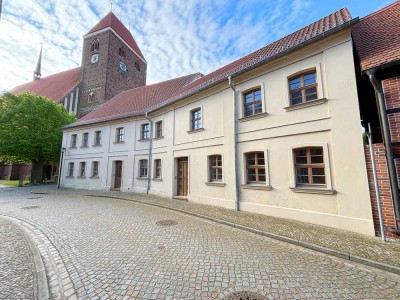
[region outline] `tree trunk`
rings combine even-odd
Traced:
[[[44,161],[32,161],[31,178],[31,183],[41,183],[43,179],[43,167],[45,163]]]

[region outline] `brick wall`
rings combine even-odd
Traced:
[[[383,84],[384,91],[386,102],[387,109],[389,109],[400,108],[400,77],[392,77],[394,78],[387,79],[382,82]]]
[[[384,145],[381,143],[373,145],[377,174],[381,200],[383,219],[384,217],[384,225],[386,226],[395,227],[395,222],[393,206],[391,196],[390,185],[387,167]],[[375,231],[376,235],[380,235],[379,219],[376,196],[373,176],[372,165],[369,146],[367,144],[365,147],[365,152],[367,167],[369,186],[370,191],[373,216]],[[387,236],[391,237],[395,237],[399,238],[400,236],[395,235],[392,233],[386,231]],[[395,163],[400,167],[400,161]]]

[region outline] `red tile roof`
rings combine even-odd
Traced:
[[[41,79],[23,84],[14,88],[9,92],[17,94],[27,91],[32,92],[41,96],[47,97],[54,101],[58,102],[68,93],[78,85],[80,81],[80,67],[62,72],[42,78]]]
[[[242,73],[285,55],[290,52],[305,46],[317,40],[325,37],[351,25],[354,21],[346,7],[317,21],[285,37],[225,66],[195,80],[189,80],[177,90],[172,89],[169,93],[164,93],[164,88],[154,88],[158,85],[146,86],[122,93],[107,102],[97,110],[92,112],[77,122],[67,127],[72,127],[90,123],[94,123],[112,119],[122,118],[128,116],[143,114],[147,111],[153,111],[201,91],[226,80],[228,76]],[[141,101],[142,97],[136,95],[142,95],[151,93],[155,100],[151,102],[149,97],[146,101]],[[170,81],[158,83],[162,85]]]
[[[193,74],[173,79],[150,85],[136,88],[122,92],[102,105],[101,107],[91,112],[72,125],[76,126],[88,123],[98,122],[112,119],[115,117],[125,117],[140,114],[144,114],[148,108],[158,104],[167,98],[169,98],[176,94],[183,86],[202,76],[200,73]]]
[[[97,24],[85,35],[87,35],[95,32],[109,27],[113,29],[135,52],[144,60],[146,60],[145,59],[141,51],[129,30],[125,27],[119,19],[111,12],[110,12]]]
[[[400,2],[396,0],[396,2],[388,6],[365,17],[360,19],[359,23],[354,26],[352,33],[357,51],[360,58],[361,69],[366,70],[388,63],[395,61],[400,60]]]

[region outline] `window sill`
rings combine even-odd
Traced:
[[[139,139],[138,142],[147,142],[151,139]]]
[[[76,145],[75,147],[69,147],[69,149],[77,149]]]
[[[264,190],[269,191],[273,188],[272,187],[268,185],[256,184],[245,184],[240,186],[244,189],[260,190]]]
[[[81,146],[80,148],[82,149],[83,148],[89,148],[89,146]]]
[[[318,99],[302,103],[294,105],[293,105],[286,107],[285,108],[286,111],[290,111],[299,109],[313,106],[325,103],[328,100],[325,98],[320,98],[322,99]]]
[[[152,180],[156,182],[161,182],[164,181],[160,178],[153,178]]]
[[[152,139],[154,140],[159,140],[164,139],[164,136],[159,136],[161,137],[156,137]]]
[[[92,147],[101,147],[103,145],[99,144],[94,144],[96,145],[92,145]]]
[[[186,132],[190,134],[199,132],[204,131],[204,128],[200,128],[196,129],[193,129]]]
[[[237,119],[240,121],[238,122],[243,122],[250,121],[256,119],[262,118],[267,116],[267,114],[265,111],[264,113],[260,113],[249,116],[247,116]]]
[[[336,190],[332,189],[315,187],[290,187],[291,191],[297,193],[304,193],[317,194],[321,194],[332,195],[336,193]]]
[[[137,180],[148,180],[148,177],[136,177]]]
[[[89,178],[91,179],[99,179],[99,176],[93,176],[91,177]]]
[[[114,142],[114,144],[123,144],[126,142],[124,141],[118,141]]]
[[[76,178],[81,179],[86,179],[86,176],[79,176]]]
[[[73,179],[75,177],[73,176],[66,176],[67,179]]]
[[[226,186],[226,183],[222,182],[212,181],[208,182],[206,182],[204,183],[208,186],[213,186],[222,187]]]

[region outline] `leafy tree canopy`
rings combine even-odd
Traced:
[[[60,154],[60,150],[62,139],[62,132],[61,127],[75,121],[75,116],[72,114],[68,114],[62,106],[47,98],[30,93],[23,93],[19,95],[15,95],[6,93],[0,96],[0,158],[12,162],[26,162],[30,161],[35,162],[58,162]]]

